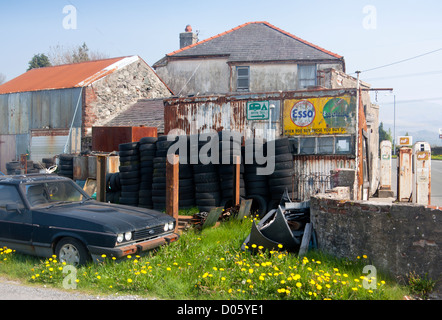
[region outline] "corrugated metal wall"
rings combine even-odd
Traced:
[[[18,134],[29,133],[29,129],[36,129],[49,128],[53,129],[64,128],[68,128],[71,124],[79,96],[82,92],[82,88],[70,88],[72,89],[50,90],[31,92],[23,92],[0,95],[0,134]],[[74,124],[75,127],[81,127],[81,112],[77,112]],[[80,109],[82,102],[80,96]]]
[[[30,92],[25,92],[6,94],[0,95],[0,135],[16,135],[15,141],[16,159],[20,154],[30,152],[31,148],[31,130],[36,129],[44,129],[48,130],[57,129],[69,129],[76,109],[77,101],[79,104],[79,108],[75,116],[73,126],[77,128],[81,128],[82,111],[82,88],[69,88],[71,89],[50,90]],[[10,149],[12,147],[0,144],[0,155],[2,163],[14,160],[10,158],[11,153],[6,154],[6,148]],[[75,131],[75,139],[79,138],[77,132]],[[77,139],[73,141],[77,144]],[[9,143],[13,140],[8,139]]]
[[[313,98],[321,98],[340,97],[344,95],[355,96],[355,90],[345,90],[326,90],[276,93],[247,94],[241,95],[177,98],[165,99],[165,133],[172,129],[177,128],[184,130],[186,134],[204,133],[211,129],[218,131],[225,130],[232,130],[241,132],[247,138],[254,137],[263,137],[270,141],[283,135],[282,126],[285,100]],[[294,154],[294,191],[298,191],[298,200],[308,200],[311,195],[324,191],[331,188],[331,171],[340,168],[355,169],[356,165],[354,150],[345,155],[339,154],[326,154],[308,155]],[[270,120],[247,120],[246,110],[248,101],[267,101],[273,107]],[[356,128],[356,119],[352,118],[348,130],[347,136],[354,135]],[[332,137],[337,135],[331,134],[318,136],[327,137]],[[270,127],[275,130],[269,132]]]
[[[220,131],[225,130],[237,131],[242,133],[246,139],[253,136],[260,137],[270,140],[280,136],[281,132],[280,116],[281,108],[280,100],[269,100],[269,104],[272,108],[269,120],[247,120],[246,111],[247,99],[234,99],[228,100],[214,98],[201,101],[186,102],[184,99],[182,102],[166,105],[164,117],[165,125],[165,134],[174,129],[182,129],[187,134],[206,133],[212,130]],[[270,128],[274,130],[267,130]]]

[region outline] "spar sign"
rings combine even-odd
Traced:
[[[353,134],[356,130],[355,102],[353,96],[345,95],[340,97],[326,97],[303,99],[292,99],[284,101],[284,131],[285,135],[319,135],[342,134]]]

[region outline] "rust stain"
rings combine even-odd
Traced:
[[[52,89],[60,89],[77,87],[79,83],[83,82],[87,80],[94,81],[99,79],[116,70],[110,70],[103,71],[103,69],[127,57],[120,57],[116,58],[84,62],[80,63],[63,65],[33,69],[23,74],[0,86],[0,94],[43,90]]]

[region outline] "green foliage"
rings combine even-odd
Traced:
[[[379,127],[379,142],[381,142],[385,140],[387,140],[392,142],[391,129],[388,130],[388,132],[386,131],[385,130],[382,122],[380,122]]]
[[[363,267],[371,263],[369,257],[363,255],[354,259],[340,259],[315,251],[310,251],[305,258],[281,249],[270,252],[256,246],[257,254],[239,249],[251,228],[252,220],[248,218],[241,221],[228,221],[221,223],[218,227],[205,229],[201,231],[193,228],[182,234],[178,241],[145,254],[129,256],[120,260],[103,256],[103,261],[76,268],[74,273],[67,273],[64,264],[59,262],[54,256],[43,261],[36,258],[25,261],[18,255],[7,249],[3,249],[6,260],[0,260],[0,273],[9,273],[21,260],[21,271],[13,274],[34,283],[63,287],[68,277],[78,290],[108,294],[132,294],[163,299],[205,299],[216,300],[220,299],[285,300],[311,300],[326,299],[347,300],[370,299],[383,300],[400,299],[409,292],[407,288],[401,287],[392,280],[378,273],[376,278],[369,278],[370,274],[363,274]],[[370,288],[364,287],[364,283],[373,284]]]
[[[47,67],[51,66],[51,64],[48,57],[44,54],[35,54],[28,64],[28,68],[27,71],[28,71],[35,68]]]
[[[424,299],[428,298],[429,292],[430,294],[433,290],[435,286],[436,282],[428,278],[427,274],[426,273],[424,277],[419,276],[416,272],[410,272],[408,275],[408,283],[411,293],[417,295],[421,298]]]
[[[73,63],[77,63],[81,62],[90,61],[89,54],[89,50],[85,42],[84,42],[82,46],[78,46],[78,48],[72,54],[72,61]]]

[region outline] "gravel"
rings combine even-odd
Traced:
[[[153,300],[134,295],[120,295],[116,294],[110,295],[90,295],[77,292],[74,289],[70,290],[64,290],[51,288],[44,286],[39,286],[25,285],[18,281],[13,280],[9,280],[5,278],[0,278],[0,300]]]

